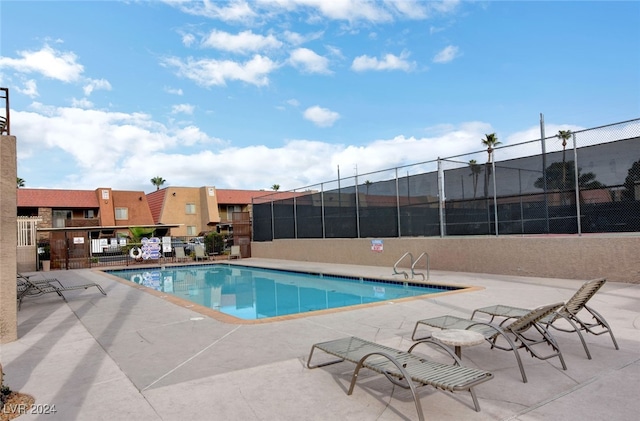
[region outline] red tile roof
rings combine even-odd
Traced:
[[[153,218],[154,223],[158,224],[160,220],[163,205],[167,189],[157,190],[153,192],[146,195],[148,204]]]
[[[79,208],[98,208],[99,204],[96,191],[80,190],[32,189],[24,188],[19,188],[17,191],[17,207],[24,207],[62,208],[70,209]]]

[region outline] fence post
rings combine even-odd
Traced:
[[[580,217],[581,211],[580,201],[579,180],[578,158],[577,153],[576,138],[576,134],[572,133],[573,142],[574,164],[574,180],[575,192],[576,208],[577,228],[577,232],[580,237],[581,235],[581,221]]]
[[[320,183],[321,189],[321,211],[322,231],[322,239],[326,238],[326,230],[325,215],[324,194],[324,183]]]
[[[540,122],[541,138],[542,166],[543,188],[544,197],[545,215],[546,229],[546,233],[550,233],[549,220],[549,214],[548,199],[547,188],[546,165],[546,143],[545,132],[544,117],[542,113],[540,113]]]
[[[437,170],[438,186],[439,208],[440,236],[441,237],[446,236],[446,229],[444,213],[445,196],[444,195],[444,172],[442,166],[442,161],[438,156],[437,163]]]
[[[358,178],[357,167],[356,165],[355,184],[355,195],[356,217],[357,238],[361,238],[360,231],[360,223],[359,202],[358,180]]]
[[[396,166],[395,171],[395,182],[396,196],[397,218],[397,223],[398,235],[399,239],[402,235],[401,234],[401,217],[400,213],[399,192],[399,184],[398,173],[398,169]]]
[[[493,195],[494,209],[494,215],[495,235],[497,236],[499,235],[498,224],[497,197],[496,174],[495,160],[495,156],[494,154],[492,161],[492,182],[494,191]]]
[[[275,240],[275,224],[274,209],[274,205],[273,198],[270,202],[271,210],[271,216],[272,234],[272,241]]]
[[[297,239],[298,237],[298,233],[297,214],[296,197],[294,194],[293,201],[293,207],[294,227],[294,238]],[[295,189],[294,192],[295,194]]]

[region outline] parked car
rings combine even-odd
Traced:
[[[188,243],[184,246],[185,248],[185,252],[187,255],[190,254],[195,251],[195,246],[197,245],[201,245],[205,248],[204,237],[195,237],[190,239]]]

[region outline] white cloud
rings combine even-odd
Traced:
[[[435,55],[433,62],[438,63],[446,63],[450,62],[456,58],[460,56],[459,49],[457,46],[449,45]]]
[[[392,15],[389,10],[376,3],[366,0],[349,0],[337,1],[315,0],[305,0],[287,2],[290,9],[293,4],[301,7],[314,9],[324,17],[337,20],[356,21],[361,20],[373,22],[387,22],[392,20]]]
[[[411,71],[416,67],[416,63],[407,61],[408,53],[404,52],[399,56],[391,54],[387,54],[381,59],[364,55],[356,57],[352,63],[351,69],[358,72],[373,70],[377,71],[390,70],[394,70]]]
[[[32,79],[24,81],[24,88],[17,87],[16,90],[21,93],[31,98],[34,98],[39,96],[37,85],[36,81]]]
[[[107,80],[103,79],[93,79],[88,81],[88,82],[83,88],[84,94],[89,97],[93,91],[93,90],[97,89],[106,90],[110,91],[112,89],[111,85]]]
[[[226,3],[224,6],[218,6],[220,3],[216,1],[211,1],[207,0],[202,2],[197,2],[177,0],[164,0],[165,2],[182,10],[184,13],[232,22],[250,21],[258,16],[251,8],[247,2],[243,1],[234,1]]]
[[[427,8],[426,3],[432,3],[430,2],[419,1],[397,0],[385,0],[385,4],[394,10],[394,12],[401,15],[411,19],[423,19],[428,17]]]
[[[182,37],[182,42],[185,46],[189,47],[195,43],[196,41],[196,37],[192,34],[183,34]]]
[[[305,119],[312,121],[316,125],[320,127],[330,127],[341,117],[338,113],[322,107],[318,106],[313,106],[306,109],[303,114]]]
[[[322,31],[315,32],[304,35],[294,32],[288,30],[283,33],[284,39],[290,44],[296,46],[318,39],[322,38],[324,32]]]
[[[0,69],[9,68],[21,73],[38,73],[48,78],[58,80],[64,82],[74,82],[80,79],[85,68],[77,62],[77,56],[71,52],[61,52],[46,45],[37,51],[19,51],[17,55],[21,58],[12,58],[0,56]]]
[[[428,128],[425,137],[399,135],[385,139],[377,139],[355,146],[302,139],[291,139],[278,148],[258,144],[245,147],[234,147],[227,142],[209,135],[193,125],[177,127],[156,122],[149,115],[140,113],[124,113],[84,109],[77,107],[51,107],[34,103],[30,112],[16,110],[12,112],[12,132],[19,133],[20,143],[18,162],[21,177],[32,187],[79,189],[93,189],[107,185],[115,189],[152,191],[151,178],[160,175],[172,186],[192,186],[215,185],[220,188],[267,189],[274,183],[280,184],[282,190],[315,186],[336,178],[336,165],[340,166],[343,178],[354,175],[356,165],[360,174],[424,162],[432,166],[419,164],[406,169],[414,173],[425,170],[434,171],[436,158],[468,154],[458,159],[467,163],[469,159],[485,160],[487,155],[479,140],[495,130],[489,123],[469,121],[461,124],[443,124]],[[498,134],[504,146],[534,139],[539,136],[539,127],[535,126],[511,135]],[[306,111],[317,122],[336,120],[338,114],[315,106]],[[560,129],[580,130],[578,127],[547,125],[547,133],[555,133]],[[507,151],[520,148],[501,148],[498,152],[502,159],[509,158]],[[368,175],[369,180],[384,177],[386,172],[381,175]],[[539,149],[539,143],[531,143],[533,149]],[[541,152],[521,150],[525,154]]]
[[[140,113],[124,113],[82,109],[78,107],[48,107],[34,102],[32,112],[12,111],[12,127],[20,136],[21,146],[18,157],[23,178],[29,180],[28,174],[47,169],[46,182],[53,177],[61,184],[48,188],[86,188],[93,189],[110,183],[114,188],[139,189],[136,179],[146,180],[158,175],[153,173],[162,168],[155,165],[155,158],[176,150],[187,158],[186,148],[198,144],[207,149],[218,148],[226,142],[209,136],[194,126],[173,128],[153,121],[149,115]],[[185,160],[181,159],[173,163],[161,175],[168,179],[164,174],[177,174],[194,165],[195,161],[188,163],[179,170],[177,163]],[[61,157],[59,162],[54,161],[56,156]]]
[[[85,98],[78,99],[74,98],[73,98],[71,103],[73,107],[81,108],[85,109],[89,109],[93,108],[94,104],[89,100]]]
[[[219,86],[225,86],[228,80],[236,80],[259,86],[264,86],[269,84],[268,74],[278,68],[277,64],[267,57],[256,54],[253,58],[243,63],[226,60],[204,59],[197,60],[190,57],[184,61],[177,57],[172,57],[161,60],[161,65],[169,67],[176,68],[179,76],[185,77],[204,87]]]
[[[293,66],[307,73],[313,73],[328,74],[332,73],[328,67],[330,63],[328,59],[319,55],[310,49],[304,48],[299,48],[292,51],[290,55],[289,62]]]
[[[176,88],[165,87],[164,90],[165,92],[176,95],[181,96],[183,95],[183,93],[182,89]]]
[[[194,106],[190,104],[178,104],[172,106],[172,110],[171,113],[174,114],[182,113],[191,115],[194,111]]]
[[[247,23],[260,20],[264,21],[271,18],[277,19],[281,13],[289,13],[306,14],[306,22],[316,22],[324,18],[352,23],[359,22],[383,23],[401,19],[411,19],[416,20],[428,18],[435,14],[448,14],[455,11],[461,0],[430,1],[418,0],[387,0],[381,1],[355,0],[264,0],[251,2],[242,0],[231,1],[225,3],[207,0],[199,2],[180,0],[163,0],[169,4],[178,8],[185,13],[234,23],[241,22]]]
[[[296,107],[300,105],[299,101],[296,99],[290,99],[285,102],[290,105]]]
[[[344,57],[340,48],[330,45],[326,45],[325,47],[329,53],[331,55],[338,58],[342,58]]]
[[[270,49],[279,49],[283,44],[275,36],[271,35],[266,36],[255,34],[250,30],[243,31],[235,35],[223,31],[213,30],[202,42],[203,46],[221,50],[244,54],[254,52]]]

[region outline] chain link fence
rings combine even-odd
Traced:
[[[495,147],[490,160],[486,150],[331,181],[295,190],[285,200],[276,200],[276,194],[253,199],[253,241],[262,241],[289,238],[351,238],[523,234],[569,234],[640,231],[640,118],[610,125],[574,132],[563,139],[558,134],[509,146]]]

